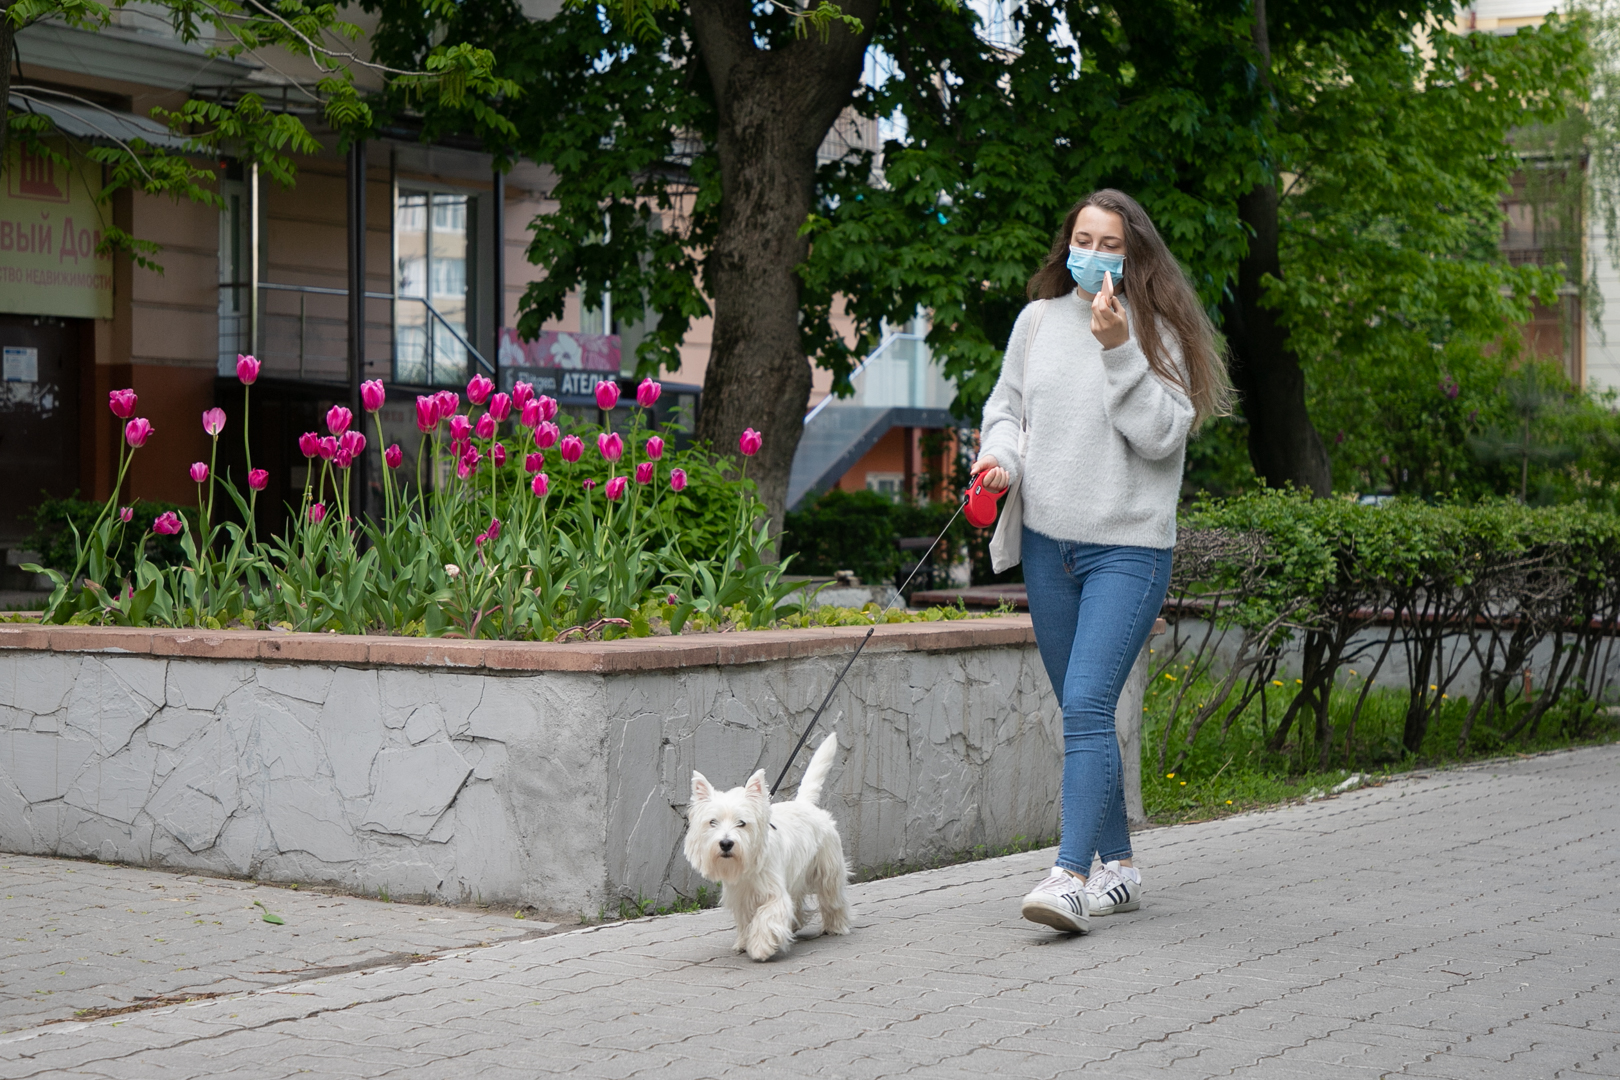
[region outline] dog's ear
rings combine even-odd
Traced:
[[[713,787],[701,773],[694,770],[691,782],[691,798],[694,803],[705,801],[713,797]]]
[[[767,800],[769,796],[765,778],[766,774],[763,769],[759,769],[749,778],[745,786],[745,792],[748,797],[763,800]]]

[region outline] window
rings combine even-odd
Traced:
[[[466,194],[401,190],[397,196],[395,228],[396,265],[395,270],[396,321],[395,380],[414,385],[457,385],[466,379],[470,358],[464,342],[471,339],[470,312],[474,310],[469,288],[473,202]]]
[[[865,478],[866,489],[883,495],[897,502],[901,499],[904,487],[904,473],[876,472],[867,472]]]

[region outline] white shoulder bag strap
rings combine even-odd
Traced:
[[[1028,359],[1048,301],[1042,300],[1036,306],[1023,352],[1020,385],[1020,428],[1018,477],[1013,483],[1005,498],[998,523],[988,547],[994,572],[1000,573],[1020,562],[1023,521],[1021,489],[1026,462],[1028,437],[1027,414],[1028,374]]]

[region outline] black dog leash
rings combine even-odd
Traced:
[[[843,669],[833,683],[823,701],[808,724],[770,791],[769,795],[773,798],[820,718],[830,703],[834,693],[875,631],[875,625],[868,629]],[[874,619],[880,619],[895,602],[903,596],[904,590],[931,555],[967,504],[967,499],[965,495],[956,511],[916,565],[896,594]]]

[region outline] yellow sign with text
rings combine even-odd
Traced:
[[[80,160],[67,167],[46,157],[24,153],[18,146],[7,163],[4,186],[0,193],[0,312],[87,318],[111,318],[113,309],[112,258],[95,253],[102,238],[104,214],[109,210],[95,201],[100,189],[100,166]]]

